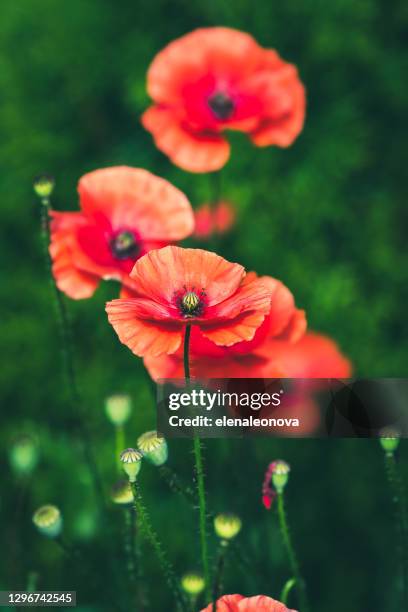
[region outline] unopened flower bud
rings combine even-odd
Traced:
[[[112,487],[111,494],[111,498],[114,503],[120,505],[131,505],[134,500],[133,494],[130,486],[129,481],[121,480],[123,481],[118,482]]]
[[[182,589],[189,595],[194,597],[200,594],[204,590],[205,584],[204,578],[200,574],[194,573],[187,573],[182,577],[181,582]]]
[[[240,532],[242,525],[241,519],[237,516],[233,514],[220,514],[215,517],[214,522],[214,528],[217,536],[224,540],[230,540],[236,537],[236,535]]]
[[[111,423],[116,426],[120,426],[124,424],[129,418],[131,414],[131,399],[128,395],[122,394],[117,394],[106,398],[105,403],[105,408],[106,414]]]
[[[288,481],[290,471],[290,467],[284,460],[278,460],[273,462],[272,467],[272,482],[278,494],[282,493]]]
[[[31,473],[38,463],[38,446],[35,440],[31,436],[25,435],[15,440],[10,449],[9,454],[9,458],[11,466],[15,472],[21,475],[25,475]]]
[[[121,459],[123,469],[128,476],[130,482],[136,482],[136,477],[140,470],[141,466],[142,455],[138,450],[131,448],[123,450],[120,456],[120,461]]]
[[[384,428],[380,433],[380,443],[382,447],[386,453],[390,454],[394,453],[398,446],[400,442],[400,435],[398,431],[394,429],[388,428]]]
[[[39,532],[48,537],[55,538],[60,535],[62,528],[62,517],[59,509],[53,505],[44,505],[37,510],[33,516],[33,522]]]
[[[156,431],[147,431],[138,438],[137,443],[138,448],[145,458],[151,463],[156,466],[161,466],[167,461],[168,455],[168,449],[166,440],[162,437],[159,437]]]
[[[44,199],[48,199],[51,195],[53,191],[55,185],[55,181],[53,177],[47,174],[43,174],[35,178],[33,183],[33,187],[35,192],[39,198]]]

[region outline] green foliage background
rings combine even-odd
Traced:
[[[126,564],[120,554],[122,510],[110,507],[107,520],[96,502],[72,423],[72,413],[60,367],[60,350],[51,290],[44,270],[39,233],[39,210],[31,189],[32,177],[44,170],[56,175],[55,208],[76,209],[76,182],[83,173],[102,166],[125,164],[144,167],[176,183],[196,206],[211,197],[209,176],[189,175],[172,166],[141,127],[139,117],[146,106],[145,73],[151,59],[168,41],[199,26],[226,25],[250,31],[262,45],[277,48],[284,58],[297,64],[309,95],[305,131],[291,149],[255,149],[241,136],[233,136],[233,157],[223,173],[223,194],[238,206],[238,226],[219,248],[223,256],[283,280],[294,292],[298,305],[307,311],[310,327],[335,337],[361,376],[403,376],[407,374],[406,127],[408,57],[404,44],[408,23],[408,4],[378,0],[287,1],[210,0],[201,3],[184,1],[74,0],[64,3],[53,0],[2,1],[0,30],[0,191],[2,284],[1,383],[3,402],[0,431],[2,544],[0,588],[25,589],[31,571],[37,573],[37,589],[77,589],[80,610],[110,610],[102,590],[107,585],[120,590],[118,598],[136,611],[126,580]],[[245,523],[240,542],[254,570],[243,574],[231,561],[225,583],[226,592],[278,594],[289,574],[274,515],[260,506],[260,489],[266,463],[279,456],[293,465],[287,500],[294,536],[309,585],[314,612],[399,611],[392,509],[377,442],[368,440],[310,441],[211,441],[207,445],[207,482],[212,508],[238,511]],[[90,414],[89,419],[106,488],[114,481],[113,432],[103,413],[103,397],[117,390],[131,393],[135,411],[126,434],[130,446],[138,434],[154,425],[154,411],[142,365],[117,340],[104,315],[104,302],[117,294],[117,287],[104,285],[91,300],[68,304],[73,321],[80,381]],[[154,469],[144,465],[141,480],[154,521],[180,574],[198,563],[197,517],[165,488]],[[41,538],[31,527],[31,514],[38,504],[56,502],[64,513],[67,539],[80,545],[97,579],[96,588],[86,575],[83,564],[68,562],[54,543]],[[15,435],[34,433],[40,444],[41,460],[30,481],[22,484],[10,471],[7,454]],[[143,548],[146,585],[152,589],[150,610],[174,610],[167,589],[148,546]],[[189,480],[192,473],[191,443],[173,441],[170,445],[171,463]],[[402,444],[401,460],[408,450]]]

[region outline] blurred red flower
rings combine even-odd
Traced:
[[[106,309],[109,320],[121,340],[137,355],[157,357],[161,355],[175,353],[181,345],[186,324],[192,324],[194,333],[199,327],[202,338],[212,346],[231,346],[244,340],[251,341],[271,308],[271,297],[274,291],[271,283],[252,275],[246,275],[243,266],[231,263],[214,253],[199,249],[186,249],[170,246],[159,250],[152,251],[137,261],[130,275],[133,283],[134,297],[107,302]],[[122,296],[130,294],[122,291]]]
[[[147,252],[184,238],[192,233],[194,226],[193,212],[187,198],[171,184],[145,170],[127,167],[111,167],[86,174],[79,181],[78,188],[81,212],[51,212],[51,239],[50,252],[53,264],[53,272],[58,288],[74,299],[88,298],[93,294],[101,279],[115,279],[128,286],[132,286],[129,274],[136,260]]]
[[[232,595],[225,595],[216,601],[216,612],[295,612],[297,611],[288,609],[284,604],[264,595],[259,595],[247,598],[238,594]],[[212,612],[213,604],[212,603],[200,612]]]
[[[304,311],[297,309],[293,296],[287,287],[277,280],[271,277],[260,277],[259,281],[270,289],[270,309],[251,340],[238,342],[232,346],[217,346],[208,340],[200,329],[194,326],[191,333],[190,348],[190,368],[192,376],[198,378],[270,378],[280,376],[285,372],[280,366],[274,364],[274,358],[262,351],[262,346],[268,338],[276,338],[289,343],[295,342],[304,334],[306,327],[306,320]],[[172,355],[163,355],[158,358],[149,355],[145,357],[144,363],[154,381],[163,378],[183,378],[183,355],[181,348]],[[247,274],[243,282],[250,285],[257,279],[256,274],[252,272]]]
[[[305,111],[305,92],[295,67],[281,59],[275,50],[262,48],[249,34],[225,27],[213,27],[196,30],[168,44],[154,59],[148,71],[147,87],[154,104],[142,115],[142,123],[152,134],[157,147],[167,155],[178,166],[192,172],[207,172],[221,169],[229,158],[230,147],[222,132],[228,129],[246,132],[256,146],[276,145],[282,147],[290,146],[303,128]]]
[[[194,236],[198,239],[206,239],[215,234],[224,234],[232,227],[235,221],[235,211],[232,205],[228,202],[224,201],[220,201],[212,207],[210,204],[204,204],[195,210],[195,227]]]

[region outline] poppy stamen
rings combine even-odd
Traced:
[[[235,105],[233,101],[229,96],[222,92],[217,92],[208,99],[208,104],[211,110],[217,119],[222,120],[226,120],[230,118],[233,113],[235,109]]]
[[[118,259],[126,259],[131,257],[135,257],[139,251],[139,247],[134,234],[130,231],[126,230],[117,234],[110,242],[110,246],[113,256]]]
[[[196,292],[194,287],[188,290],[183,286],[184,291],[180,293],[176,292],[175,297],[176,306],[177,306],[183,317],[188,318],[196,317],[202,315],[205,305],[205,291]]]

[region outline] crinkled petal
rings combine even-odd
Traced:
[[[183,326],[171,322],[159,320],[148,320],[139,318],[137,309],[133,304],[134,300],[123,300],[119,299],[106,303],[106,310],[108,314],[108,319],[115,330],[121,342],[127,346],[135,354],[139,356],[157,356],[174,353],[179,347],[182,341]]]
[[[153,136],[156,146],[171,159],[173,163],[187,171],[199,173],[217,171],[225,165],[229,158],[230,152],[230,146],[223,136],[216,133],[196,132],[189,129],[175,111],[166,107],[152,106],[142,115],[142,124]]]

